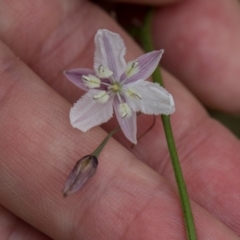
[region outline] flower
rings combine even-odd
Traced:
[[[136,112],[139,111],[146,114],[171,114],[175,110],[173,97],[167,91],[156,83],[149,82],[144,80],[150,77],[153,72],[158,65],[164,50],[155,51],[147,53],[132,61],[126,63],[124,57],[126,50],[124,43],[119,35],[104,29],[99,29],[95,36],[95,45],[96,47],[94,59],[94,70],[86,69],[82,68],[69,70],[64,72],[65,76],[73,83],[80,88],[88,92],[76,102],[70,112],[70,119],[72,126],[77,128],[85,132],[91,128],[107,121],[112,117],[114,108],[119,124],[126,137],[132,142],[136,144],[137,141],[136,136],[137,131],[136,122]]]
[[[72,193],[76,192],[78,190],[84,186],[87,182],[95,173],[97,169],[98,161],[96,156],[91,155],[87,155],[79,160],[74,167],[69,176],[66,182],[64,187],[63,194],[65,197]]]

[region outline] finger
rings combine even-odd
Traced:
[[[0,207],[0,235],[2,240],[12,239],[25,240],[33,240],[31,239],[38,240],[50,240],[50,238],[44,235],[37,230],[32,227],[18,218],[13,214],[11,213],[1,206]]]
[[[173,116],[173,126],[182,165],[189,189],[191,197],[198,203],[220,219],[229,226],[240,234],[238,224],[239,220],[238,199],[239,173],[238,169],[239,153],[235,151],[240,147],[238,141],[226,130],[213,121],[206,117],[206,113],[190,94],[183,89],[181,85],[174,80],[169,74],[164,73],[164,78],[168,89],[173,93],[177,107],[177,112]],[[92,37],[98,28],[107,28],[117,32],[123,36],[127,46],[132,51],[128,51],[128,59],[134,59],[142,53],[136,46],[110,19],[97,9],[91,8],[87,5],[76,10],[76,14],[81,20],[88,17],[90,25],[78,26],[79,19],[69,13],[65,13],[66,18],[64,20],[69,27],[60,25],[52,29],[40,28],[35,26],[33,21],[25,20],[32,24],[33,34],[29,33],[32,38],[38,33],[34,32],[36,28],[40,35],[47,32],[45,37],[49,36],[48,30],[53,34],[41,42],[32,50],[36,54],[28,57],[27,61],[45,80],[70,101],[74,101],[78,99],[81,92],[75,87],[70,85],[62,77],[62,70],[77,67],[91,67],[94,49]],[[171,182],[175,185],[162,127],[159,118],[154,129],[145,136],[134,149],[133,153],[143,161],[162,174]],[[140,116],[138,127],[140,134],[151,124],[151,118]],[[22,48],[18,47],[11,43],[10,44],[22,58],[26,44],[23,38],[16,38],[22,41]],[[56,10],[52,22],[61,22],[62,11],[58,15]],[[118,140],[127,147],[129,144],[124,137],[119,136]],[[108,130],[112,128],[111,122],[104,126]],[[24,9],[28,12],[36,12],[30,7]],[[17,25],[19,29],[18,33],[27,29]],[[99,16],[100,22],[96,18],[92,19],[91,16]],[[45,52],[51,53],[51,57],[46,57]],[[224,184],[222,184],[222,176],[225,176]],[[232,170],[231,174],[227,174],[230,168]],[[13,35],[10,39],[16,39]],[[228,194],[223,196],[227,190]],[[85,15],[87,11],[90,15]],[[34,21],[38,23],[38,18]],[[227,204],[229,202],[233,203],[231,205]],[[84,29],[92,29],[87,31]],[[82,42],[78,41],[82,38]],[[74,34],[69,35],[70,32]]]
[[[195,1],[185,1],[180,4],[159,9],[156,14],[153,31],[156,47],[165,49],[165,53],[162,62],[163,66],[181,80],[207,107],[221,110],[232,113],[240,114],[240,103],[239,99],[240,85],[239,79],[240,67],[239,68],[240,52],[239,46],[240,36],[239,24],[240,18],[240,11],[239,2],[234,0],[226,1],[223,0],[205,1],[193,0]]]
[[[25,62],[51,86],[63,96],[67,97],[74,101],[79,97],[79,91],[67,81],[63,74],[63,72],[74,59],[79,59],[79,50],[84,51],[85,48],[90,49],[94,46],[90,41],[88,46],[85,46],[85,40],[93,37],[93,32],[89,30],[87,25],[83,24],[89,16],[94,16],[95,12],[91,12],[90,6],[88,2],[84,2],[83,8],[83,1],[76,0],[74,1],[53,1],[49,2],[43,1],[34,1],[34,4],[27,1],[21,1],[21,4],[17,4],[15,0],[11,0],[6,3],[6,1],[0,1],[0,30],[0,37],[14,52],[18,56]],[[86,65],[92,66],[92,55],[86,50],[84,56]],[[68,50],[69,45],[76,50]],[[101,25],[101,21],[99,21],[99,28]],[[75,30],[80,28],[80,32]],[[22,7],[19,11],[19,5]]]
[[[0,109],[1,113],[0,126],[1,135],[0,142],[1,167],[0,178],[0,187],[1,191],[0,200],[1,204],[21,218],[54,239],[134,239],[156,239],[156,235],[163,239],[185,239],[184,225],[178,199],[176,195],[161,177],[155,172],[139,161],[115,141],[111,141],[101,155],[99,168],[97,173],[92,180],[82,191],[68,199],[63,198],[61,191],[64,181],[75,162],[81,156],[91,153],[96,147],[105,134],[100,128],[96,128],[84,134],[70,126],[68,116],[70,105],[45,84],[18,59],[14,57],[4,45],[0,44],[1,55],[0,60],[1,90]],[[199,239],[239,239],[234,233],[195,204],[193,204],[194,213],[198,229]]]

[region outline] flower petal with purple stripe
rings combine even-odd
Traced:
[[[122,118],[119,112],[118,107],[120,103],[119,99],[117,98],[115,98],[113,103],[116,116],[120,126],[124,134],[128,140],[135,144],[137,143],[137,137],[136,139],[137,131],[137,125],[136,116],[136,112],[132,112],[130,117],[128,117]]]
[[[89,69],[81,68],[76,69],[68,70],[64,71],[64,75],[74,84],[81,89],[87,91],[89,90],[89,88],[85,86],[83,80],[82,81],[82,76],[87,75],[95,75],[95,72],[93,70]]]
[[[158,65],[164,51],[162,50],[158,50],[160,51],[155,51],[147,53],[132,61],[130,62],[132,63],[136,62],[138,63],[137,68],[138,68],[138,72],[132,76],[128,78],[127,74],[124,80],[123,78],[122,81],[124,81],[126,83],[134,82],[140,79],[144,79],[145,80],[149,78],[154,71]]]
[[[94,96],[96,96],[99,92],[99,90],[90,90],[81,98],[76,102],[70,112],[70,118],[72,126],[79,129],[84,132],[95,126],[99,125],[107,121],[112,117],[113,111],[113,98],[110,98],[106,103],[102,103],[95,100],[94,101]]]
[[[106,67],[112,71],[113,72],[113,76],[115,81],[119,81],[126,68],[126,63],[124,57],[126,50],[124,43],[120,36],[117,34],[104,29],[105,30],[98,30],[96,35],[95,36],[95,42],[96,48],[94,58],[94,69],[96,73],[99,71],[100,66]]]

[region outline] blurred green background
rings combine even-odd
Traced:
[[[209,110],[209,112],[210,116],[211,116],[220,122],[228,128],[239,138],[240,138],[240,117],[238,117],[223,113],[216,111]]]

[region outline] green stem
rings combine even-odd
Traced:
[[[182,172],[175,144],[170,120],[170,116],[163,115],[161,116],[165,133],[170,155],[173,168],[178,189],[183,212],[186,229],[188,240],[196,240],[197,238],[194,221],[190,203],[188,194],[186,186]],[[143,39],[142,44],[144,48],[147,52],[155,50],[151,38],[151,26],[153,15],[153,10],[150,10],[147,15],[145,19],[144,25],[141,30],[141,38]],[[157,67],[153,74],[153,81],[158,83],[163,87],[163,83],[159,67],[158,69]]]
[[[118,127],[114,129],[109,133],[108,134],[106,137],[101,143],[98,147],[91,155],[96,156],[94,157],[98,157],[100,153],[111,137],[119,130],[120,130],[120,129],[119,125]]]

